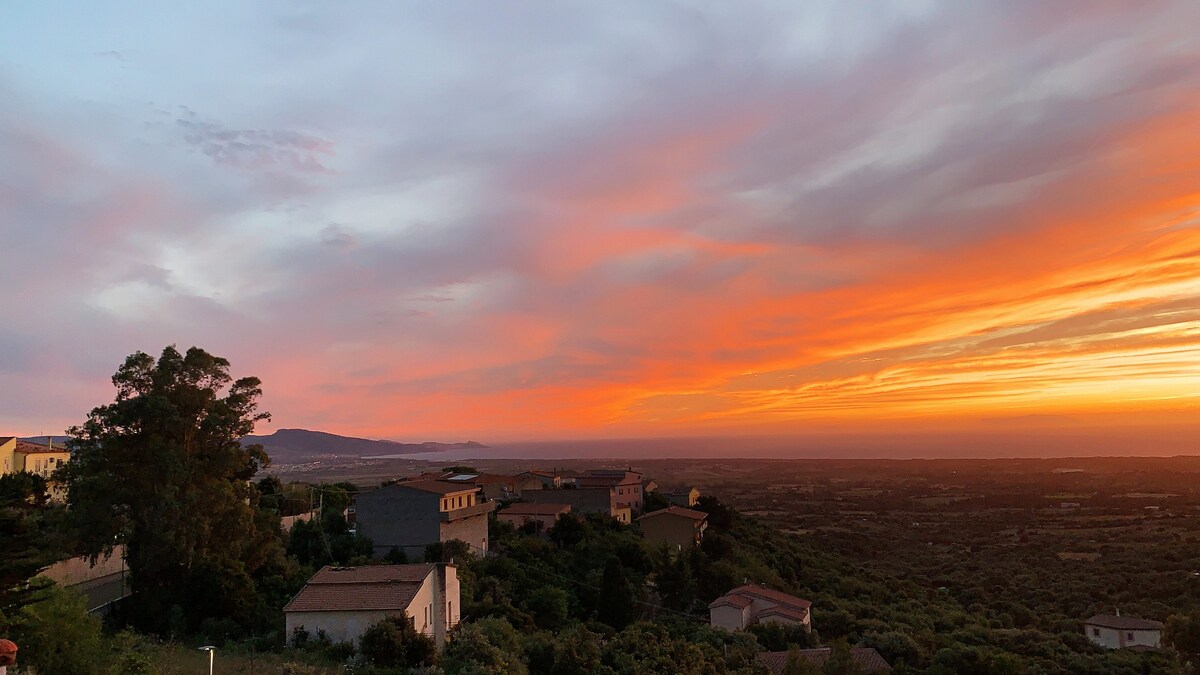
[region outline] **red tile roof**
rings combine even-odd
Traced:
[[[426,564],[390,565],[371,565],[348,567],[324,566],[307,583],[338,584],[378,583],[399,581],[404,582],[421,582],[436,566],[427,562]]]
[[[892,668],[874,648],[851,648],[850,653],[852,659],[861,670],[867,673],[883,673],[892,672]],[[789,652],[785,651],[759,653],[756,658],[759,664],[765,667],[772,675],[783,674]],[[822,667],[829,659],[831,652],[831,648],[819,648],[817,649],[803,649],[795,650],[803,660],[818,668]]]
[[[69,452],[65,446],[61,445],[52,446],[18,439],[15,451],[24,454],[36,454],[65,453]]]
[[[730,605],[743,609],[753,603],[752,599],[744,595],[734,595],[726,594],[713,601],[709,606],[710,609],[717,606]]]
[[[706,519],[708,514],[702,512],[673,505],[666,508],[647,513],[637,519],[639,520],[666,515],[678,516],[690,519],[694,521],[702,521]]]
[[[324,567],[311,578],[305,586],[284,608],[283,612],[316,611],[403,611],[407,608],[427,577],[435,571],[435,564],[417,564],[413,565],[388,565],[349,567]]]
[[[1084,624],[1121,630],[1162,630],[1164,626],[1162,622],[1127,616],[1103,615],[1095,615],[1087,620]]]
[[[571,506],[567,504],[549,503],[515,503],[500,511],[499,514],[522,515],[558,515],[558,514],[571,511]]]
[[[728,592],[727,595],[740,594],[761,598],[778,604],[785,605],[807,610],[811,607],[811,602],[779,591],[762,586],[752,584],[748,584],[736,588]]]

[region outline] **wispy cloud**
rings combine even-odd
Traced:
[[[912,419],[967,426],[982,418],[1042,416],[1185,419],[1196,412],[1200,358],[1200,152],[1200,42],[1186,29],[1200,20],[1195,4],[1095,3],[1068,13],[1042,2],[946,3],[864,10],[848,3],[566,10],[555,4],[485,7],[467,16],[441,5],[365,4],[350,10],[229,5],[218,40],[203,18],[165,7],[161,17],[94,17],[87,26],[58,25],[32,43],[15,27],[39,18],[19,16],[0,32],[0,91],[10,103],[0,110],[0,265],[11,274],[0,311],[14,319],[0,335],[1,423],[26,434],[74,422],[108,395],[106,376],[128,352],[172,343],[204,345],[265,380],[268,406],[279,423],[375,436],[548,437],[887,427]],[[138,31],[147,20],[193,30]]]

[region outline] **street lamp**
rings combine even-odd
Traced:
[[[209,675],[213,675],[213,664],[216,647],[211,645],[209,646],[203,646],[198,648],[198,650],[203,651],[207,651],[209,655]]]

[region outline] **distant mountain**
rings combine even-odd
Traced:
[[[52,436],[44,436],[22,437],[19,439],[22,440],[45,445],[52,439],[55,446],[64,446],[69,437],[56,435]]]
[[[246,436],[243,440],[244,444],[260,443],[275,462],[293,462],[320,455],[364,456],[424,453],[466,449],[482,449],[488,447],[477,442],[451,443],[426,442],[422,443],[403,443],[387,440],[375,440],[343,436],[324,432],[301,429],[280,429],[270,435],[260,436],[256,435]]]

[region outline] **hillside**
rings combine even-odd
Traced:
[[[379,455],[414,454],[464,449],[482,449],[488,447],[473,441],[458,443],[441,443],[437,442],[405,443],[387,440],[375,440],[343,436],[324,432],[301,429],[280,429],[269,435],[251,435],[243,438],[243,444],[260,443],[275,462],[294,462],[317,456],[337,455],[359,457]]]

